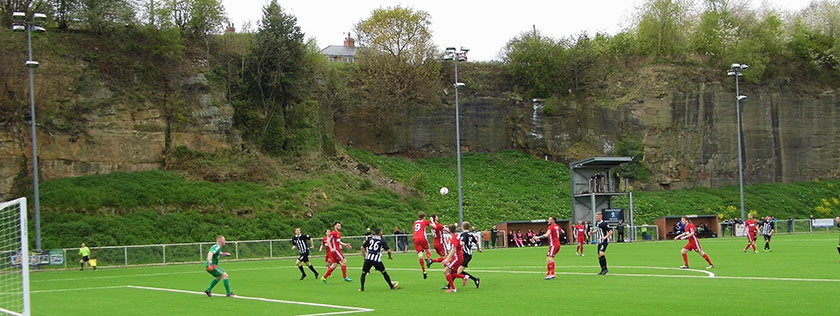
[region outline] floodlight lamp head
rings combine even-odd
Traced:
[[[741,67],[742,70],[746,70],[750,67],[746,64],[742,64]]]
[[[446,61],[452,60],[454,59],[452,55],[450,54],[446,54],[445,56],[444,54],[443,60],[448,60]]]
[[[45,33],[46,31],[47,30],[43,27],[35,25],[32,26],[32,31],[38,33]]]
[[[465,53],[470,51],[470,49],[466,47],[462,46],[460,49],[460,51]]]
[[[12,15],[13,19],[18,21],[23,20],[25,20],[25,12],[17,11],[16,11],[12,13]]]
[[[15,32],[22,32],[26,30],[26,26],[21,24],[13,24],[12,26],[12,30]]]
[[[460,56],[460,54],[458,57],[458,61],[465,61],[468,59],[464,56]]]
[[[736,98],[740,101],[747,99],[747,96],[744,95],[740,95]]]
[[[30,61],[26,61],[25,65],[26,67],[34,69],[34,68],[38,68],[39,64],[37,61],[33,61],[29,60]]]
[[[46,14],[42,13],[34,13],[33,16],[33,20],[40,22],[42,22],[46,20]]]
[[[461,82],[457,82],[456,84],[455,82],[455,87],[457,88],[464,87],[465,85],[465,84]]]
[[[448,52],[455,52],[456,50],[456,48],[454,47],[447,47],[446,50]]]
[[[736,70],[736,69],[740,69],[741,67],[741,65],[737,63],[734,63],[731,65],[731,69]]]
[[[732,71],[727,72],[727,75],[730,76],[735,76],[736,74],[736,72]]]

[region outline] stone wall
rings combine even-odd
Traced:
[[[119,171],[132,171],[155,170],[163,168],[166,141],[167,121],[159,109],[153,104],[126,104],[113,97],[114,93],[100,85],[95,93],[82,93],[73,102],[99,104],[96,108],[78,118],[78,122],[85,122],[81,132],[67,133],[52,131],[42,127],[51,117],[39,117],[38,143],[40,174],[42,181],[62,177],[109,173]],[[192,150],[209,152],[239,148],[241,141],[239,134],[232,126],[233,108],[221,100],[215,99],[204,76],[201,75],[185,80],[184,85],[191,94],[185,98],[188,116],[170,128],[171,146],[186,146]],[[13,180],[20,173],[23,163],[27,162],[27,170],[31,175],[31,139],[28,126],[0,128],[0,200],[9,199]]]
[[[610,107],[570,103],[553,116],[544,116],[540,108],[520,99],[466,97],[461,104],[462,148],[466,151],[496,151],[504,149],[520,149],[542,158],[566,162],[591,156],[612,154],[616,145],[626,134],[640,137],[646,149],[646,163],[651,170],[651,178],[645,189],[672,189],[701,186],[714,187],[738,183],[737,129],[734,93],[719,83],[700,83],[674,91],[641,97],[629,103]],[[783,88],[772,89],[752,88],[742,92],[750,97],[743,104],[743,118],[745,150],[745,177],[747,182],[786,182],[819,178],[840,178],[840,102],[834,90],[815,95],[800,94]],[[452,155],[455,145],[454,106],[446,104],[433,107],[394,111],[395,133],[382,137],[358,129],[360,123],[340,119],[336,123],[336,138],[351,146],[364,148],[380,154],[416,155]]]

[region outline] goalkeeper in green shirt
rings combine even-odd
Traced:
[[[81,256],[80,263],[81,269],[83,272],[85,264],[90,264],[90,250],[86,245],[85,243],[82,243],[80,248],[79,251],[79,255]],[[96,270],[96,266],[93,266],[93,270]]]
[[[220,280],[222,280],[225,288],[227,297],[233,297],[236,295],[230,291],[229,276],[223,269],[217,266],[220,256],[230,256],[230,253],[220,251],[226,242],[225,237],[220,235],[216,239],[216,243],[209,250],[205,264],[206,271],[214,277],[209,286],[204,292],[208,297],[212,297],[211,290],[217,285]]]

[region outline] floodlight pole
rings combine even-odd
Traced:
[[[460,123],[459,100],[459,88],[464,85],[458,81],[458,62],[462,60],[466,60],[466,55],[469,50],[463,47],[462,46],[460,52],[457,52],[453,46],[446,49],[444,57],[445,60],[453,60],[455,72],[455,90],[456,120],[456,146],[458,189],[458,200],[459,228],[463,223],[463,188],[462,179],[461,156],[460,133]]]
[[[733,64],[732,68],[728,74],[735,77],[736,89],[736,113],[738,129],[738,150],[739,172],[739,182],[740,200],[741,218],[742,220],[746,218],[745,209],[744,186],[744,178],[743,145],[743,135],[742,126],[741,107],[742,99],[747,98],[740,93],[739,77],[743,76],[743,71],[747,69],[748,65],[737,64]]]
[[[24,24],[27,35],[28,58],[26,65],[28,69],[29,75],[30,105],[31,123],[32,153],[33,164],[34,204],[34,210],[36,243],[35,250],[41,250],[40,215],[39,190],[39,174],[37,148],[36,121],[34,90],[34,70],[39,64],[33,60],[33,53],[31,39],[31,34],[34,27],[41,27],[30,21],[25,20],[17,23]],[[37,19],[38,12],[32,17]],[[39,31],[44,32],[43,27]]]

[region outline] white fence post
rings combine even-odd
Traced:
[[[124,265],[127,266],[128,266],[128,262],[127,247],[123,247],[124,251]]]
[[[235,242],[235,250],[236,256],[235,254],[235,259],[239,259],[239,251],[238,246],[239,242],[237,242],[239,241]]]
[[[162,249],[163,263],[166,263],[166,245],[162,245]]]
[[[273,258],[273,241],[269,241],[270,251],[269,256],[270,254],[270,258]]]

